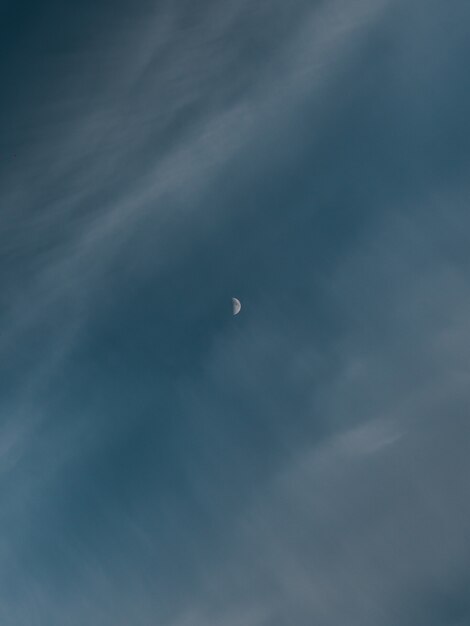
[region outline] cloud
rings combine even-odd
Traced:
[[[329,76],[359,35],[352,30],[350,44],[344,27],[365,21],[381,4],[357,1],[351,9],[338,2],[329,8],[300,6],[282,22],[283,6],[261,6],[253,11],[245,5],[203,11],[194,25],[183,29],[179,9],[158,9],[154,15],[143,12],[126,31],[118,22],[103,41],[99,32],[93,40],[95,48],[85,54],[81,49],[70,57],[75,77],[58,76],[65,88],[63,96],[47,90],[37,103],[34,120],[23,138],[29,143],[3,187],[7,210],[4,215],[3,308],[1,318],[0,349],[11,373],[22,367],[20,394],[25,397],[50,381],[62,361],[70,356],[87,326],[99,314],[102,303],[114,297],[106,287],[110,273],[119,271],[124,288],[133,271],[142,271],[143,263],[156,272],[170,262],[180,250],[166,242],[182,212],[195,227],[205,213],[200,199],[220,176],[226,177],[225,166],[238,153],[243,154],[269,134],[273,125],[285,124],[307,90],[321,91],[322,74],[317,68],[327,66]],[[251,36],[239,30],[246,19],[252,28],[265,20],[284,39],[269,36],[269,29],[264,25],[266,41],[253,64],[243,62],[243,51]],[[119,64],[121,72],[108,74],[109,67]],[[248,69],[257,79],[243,82]],[[279,63],[280,73],[273,77],[273,62]],[[228,219],[220,210],[218,220]],[[52,71],[50,81],[57,79]]]
[[[470,512],[465,496],[468,471],[468,421],[467,417],[469,301],[463,268],[447,262],[445,241],[455,241],[452,231],[462,224],[465,191],[451,188],[446,198],[441,190],[435,211],[413,205],[406,217],[393,209],[365,228],[363,240],[336,266],[321,297],[341,318],[347,331],[329,335],[325,351],[314,329],[302,345],[286,311],[267,320],[259,301],[251,302],[252,316],[242,331],[217,341],[199,377],[182,389],[186,414],[196,421],[190,431],[196,444],[186,458],[194,492],[215,519],[219,510],[234,510],[234,516],[223,520],[225,542],[215,563],[205,573],[205,589],[197,594],[190,623],[198,625],[254,610],[253,624],[270,626],[291,622],[299,624],[397,624],[462,623],[470,610],[464,594],[468,581],[465,530]],[[309,293],[304,293],[302,306],[310,306]],[[259,439],[267,452],[259,455]]]
[[[65,309],[70,317],[73,309],[84,323],[87,309],[94,303],[107,271],[118,264],[128,241],[143,222],[151,230],[161,251],[153,263],[161,263],[170,250],[163,243],[171,213],[196,206],[198,197],[232,156],[254,142],[276,119],[289,117],[283,99],[288,92],[291,108],[309,86],[320,78],[314,63],[326,53],[330,57],[348,41],[343,32],[336,33],[338,19],[344,20],[341,3],[322,13],[315,9],[293,44],[281,42],[282,75],[273,79],[266,55],[275,42],[269,42],[254,69],[258,79],[245,86],[242,81],[247,64],[236,65],[236,74],[226,78],[232,55],[241,53],[243,44],[233,34],[244,17],[244,7],[229,6],[229,11],[201,12],[201,24],[179,32],[178,11],[142,17],[140,27],[126,34],[132,55],[126,59],[122,71],[103,85],[96,85],[99,96],[86,102],[72,80],[67,96],[58,102],[63,116],[60,136],[55,130],[58,122],[47,99],[42,104],[48,138],[33,142],[24,164],[7,184],[5,194],[9,201],[7,255],[5,268],[25,286],[20,290],[5,277],[7,293],[2,331],[3,345],[16,343],[27,328]],[[116,43],[123,33],[118,27],[110,42],[101,43],[94,55],[101,59],[108,55],[113,64],[121,63]],[[356,2],[353,14],[367,16],[375,3]],[[269,18],[276,29],[276,14],[264,6],[252,19]],[[222,92],[230,85],[231,97],[208,99],[208,94]],[[222,38],[227,44],[211,54]],[[301,5],[298,21],[306,9]],[[285,28],[288,42],[293,35]],[[313,72],[306,82],[305,72]],[[162,49],[167,51],[159,62]]]
[[[359,1],[295,5],[208,3],[190,17],[186,5],[140,13],[131,26],[121,16],[102,42],[99,28],[87,52],[75,51],[63,99],[46,92],[23,139],[30,144],[21,166],[3,189],[7,202],[1,346],[6,371],[0,461],[2,487],[0,621],[6,624],[161,624],[165,626],[318,624],[322,625],[465,624],[467,575],[466,528],[468,341],[466,186],[443,174],[428,178],[442,151],[427,150],[427,127],[409,135],[412,117],[394,115],[403,94],[396,86],[409,79],[407,57],[398,65],[396,48],[414,50],[413,32],[400,39],[405,3]],[[245,307],[236,324],[215,312],[235,285]],[[428,80],[442,76],[432,65]],[[433,3],[428,19],[441,14]]]

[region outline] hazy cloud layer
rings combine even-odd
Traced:
[[[285,624],[330,626],[463,625],[469,621],[469,507],[467,503],[470,318],[467,156],[469,152],[467,66],[469,9],[464,2],[371,0],[298,2],[257,2],[87,3],[73,9],[54,2],[28,7],[5,3],[2,8],[2,167],[0,173],[0,622],[6,626],[43,625],[281,626]],[[231,317],[231,296],[244,302],[241,316]]]

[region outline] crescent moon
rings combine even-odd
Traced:
[[[241,309],[241,305],[240,301],[236,298],[232,298],[232,307],[234,317],[237,313],[238,315]]]

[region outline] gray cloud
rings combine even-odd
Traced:
[[[422,20],[421,2],[361,2],[220,4],[139,6],[131,19],[123,8],[104,35],[105,12],[85,29],[90,45],[74,44],[70,23],[64,52],[34,60],[29,87],[47,79],[34,108],[23,102],[15,118],[19,163],[3,176],[0,350],[3,359],[0,476],[3,515],[0,521],[0,622],[7,624],[163,624],[169,626],[319,624],[323,625],[464,624],[468,618],[467,465],[468,314],[465,151],[454,103],[467,103],[457,59],[467,51],[463,3],[447,14],[447,31],[441,27],[442,7],[431,1]],[[236,322],[220,308],[236,292],[245,307]]]
[[[446,213],[438,215],[443,228],[429,239],[406,223],[406,238],[386,220],[369,238],[373,245],[346,259],[332,280],[331,292],[344,294],[343,280],[355,290],[362,281],[371,286],[389,268],[388,280],[378,287],[373,301],[397,303],[402,314],[392,314],[381,330],[390,340],[366,342],[374,322],[384,321],[382,310],[360,315],[365,323],[347,335],[348,349],[325,394],[314,385],[315,366],[312,371],[312,410],[308,416],[313,423],[323,420],[337,433],[308,442],[302,429],[302,440],[288,446],[273,475],[252,490],[244,512],[233,522],[227,539],[228,551],[208,575],[206,595],[195,604],[197,608],[181,621],[195,626],[212,621],[232,623],[233,616],[251,612],[253,624],[315,623],[389,624],[464,623],[469,610],[464,591],[468,582],[468,552],[466,548],[466,529],[470,512],[465,499],[468,471],[468,425],[466,405],[468,375],[466,342],[450,351],[442,336],[465,336],[468,317],[467,291],[460,280],[442,270],[442,256],[431,254],[427,268],[434,281],[427,283],[423,273],[411,274],[409,268],[416,268],[416,255],[425,255],[446,237]],[[264,388],[257,352],[264,353],[267,345],[282,354],[284,378],[298,358],[299,345],[275,336],[268,339],[253,339],[242,366],[243,377],[236,375],[231,350],[223,345],[217,355],[205,393],[212,398],[220,398],[222,379],[251,381],[249,396],[245,386],[233,397],[258,404]],[[255,467],[247,452],[249,444],[231,433],[221,445],[216,438],[208,442],[214,462],[209,471],[200,468],[207,483],[200,490],[217,509],[223,502],[226,488],[237,489],[236,477],[224,475],[218,492],[211,492],[224,456],[231,458],[230,445],[246,453],[237,462]],[[254,412],[277,422],[275,406],[282,416],[284,432],[307,410],[305,406],[295,407],[289,397],[282,397],[290,386],[289,380],[269,409],[256,405]],[[226,421],[251,419],[244,405],[221,401],[220,407],[208,411],[221,425],[212,425],[203,432],[226,431]],[[406,280],[401,279],[401,263],[388,264],[392,250],[408,270]],[[243,435],[253,438],[260,428],[251,423]],[[270,445],[269,422],[261,433]],[[271,368],[267,377],[274,377],[273,360],[267,356]],[[357,357],[353,347],[370,352]],[[449,313],[457,311],[459,321],[449,319]],[[196,405],[195,415],[209,414]]]

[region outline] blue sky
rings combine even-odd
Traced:
[[[215,1],[121,2],[110,3],[4,2],[0,5],[2,94],[0,105],[0,620],[5,626],[208,626],[343,626],[462,626],[470,621],[468,528],[470,320],[468,181],[469,148],[468,3],[431,0]],[[231,296],[243,301],[240,316],[231,316]]]

